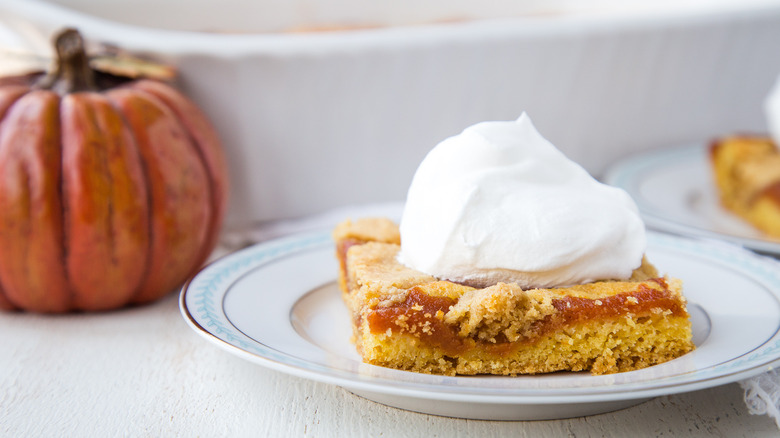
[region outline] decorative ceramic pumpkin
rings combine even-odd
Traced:
[[[189,100],[166,83],[146,79],[121,81],[90,69],[81,36],[70,28],[56,37],[57,65],[52,73],[0,79],[0,308],[44,312],[89,311],[113,309],[134,303],[150,302],[174,290],[199,268],[215,246],[224,213],[227,193],[225,164],[217,134],[200,110]]]

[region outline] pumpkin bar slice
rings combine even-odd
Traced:
[[[402,265],[396,259],[401,244],[397,226],[389,220],[372,218],[340,223],[333,232],[340,267],[339,282],[344,300],[351,313],[353,328],[353,340],[364,362],[397,369],[426,373],[450,375],[494,374],[509,375],[588,370],[593,374],[605,374],[639,369],[673,359],[693,350],[690,320],[679,280],[659,276],[655,268],[645,260],[628,281],[603,281],[569,287],[524,290],[517,285],[502,283],[479,289],[435,278]]]
[[[771,236],[780,237],[780,151],[770,138],[757,136],[733,136],[715,140],[710,147],[710,160],[721,204],[760,230]]]

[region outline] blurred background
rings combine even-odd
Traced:
[[[168,63],[178,68],[178,85],[199,104],[216,125],[226,147],[232,188],[227,223],[234,230],[274,220],[300,217],[354,204],[402,201],[418,163],[435,144],[474,123],[486,120],[514,120],[525,110],[541,133],[598,178],[614,161],[643,151],[700,143],[728,133],[766,133],[763,101],[780,72],[780,0],[578,1],[554,0],[486,1],[228,0],[1,0],[0,5],[0,73],[6,74],[49,66],[51,33],[65,26],[76,26],[93,45],[109,44]]]

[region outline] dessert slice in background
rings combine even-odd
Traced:
[[[775,144],[770,138],[755,136],[733,136],[719,139],[713,142],[710,148],[710,156],[713,173],[720,201],[722,205],[768,235],[780,238],[780,152]]]

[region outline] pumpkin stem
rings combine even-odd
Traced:
[[[54,68],[48,75],[44,76],[38,85],[39,87],[52,90],[62,95],[73,92],[97,90],[94,73],[90,67],[84,44],[84,40],[78,30],[71,28],[66,28],[57,34],[54,39],[54,44],[56,51],[56,56]]]

